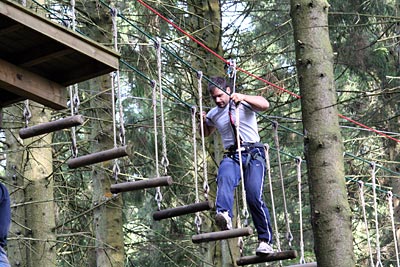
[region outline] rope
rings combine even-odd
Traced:
[[[395,251],[396,259],[397,263],[397,267],[399,267],[400,265],[399,253],[397,239],[395,223],[394,219],[393,200],[393,194],[390,190],[387,194],[388,203],[392,229],[394,241]]]
[[[364,182],[362,181],[358,181],[359,188],[360,194],[360,198],[363,215],[365,228],[366,231],[367,241],[369,252],[370,257],[371,267],[375,265],[374,264],[372,248],[370,240],[370,237],[368,224],[365,205],[364,188]]]
[[[197,133],[196,117],[197,113],[197,107],[193,106],[191,110],[192,128],[192,132],[193,152],[193,158],[194,172],[195,192],[195,203],[199,203],[199,198],[198,179],[198,175],[197,168],[198,164],[197,155],[197,137],[196,139]],[[201,228],[202,220],[200,216],[200,212],[196,212],[194,221],[196,226],[197,232],[199,235]]]
[[[299,202],[299,214],[300,234],[300,259],[299,263],[301,264],[305,264],[304,253],[304,242],[303,237],[302,210],[302,188],[301,167],[302,161],[301,157],[297,157],[295,161],[296,163],[297,169],[296,167],[297,173],[298,188]]]
[[[112,95],[113,119],[114,146],[116,149],[117,145],[117,128],[116,115],[117,111],[115,105],[116,102],[115,97],[117,91],[118,110],[120,127],[119,125],[119,140],[121,145],[124,146],[125,144],[125,132],[123,116],[123,111],[121,93],[120,78],[119,69],[113,73],[111,73],[111,77]],[[112,30],[114,46],[115,51],[118,51],[118,34],[117,21],[118,11],[115,7],[111,9],[112,25]],[[116,182],[118,181],[118,177],[120,172],[120,168],[118,163],[118,159],[114,159],[113,171],[113,175]]]
[[[119,139],[122,146],[124,146],[126,142],[125,137],[124,117],[123,110],[121,92],[120,78],[120,74],[119,69],[118,70],[114,72],[114,82],[116,81],[117,98],[118,102],[119,126]],[[118,11],[116,8],[112,8],[111,11],[112,18],[113,32],[114,47],[115,51],[119,52],[118,43],[118,33],[117,22],[116,20],[118,16]]]
[[[72,12],[71,16],[73,17],[71,17],[72,23],[72,30],[75,31],[76,29],[76,21],[75,6],[75,0],[71,0],[70,2],[71,6],[71,14]]]
[[[70,104],[71,116],[77,115],[79,112],[79,108],[80,102],[78,92],[78,84],[74,84],[74,85],[69,87],[70,97]],[[76,127],[74,126],[72,127],[71,128],[71,149],[72,157],[75,158],[78,156],[78,149],[76,135]]]
[[[69,87],[70,97],[70,104],[71,116],[73,116],[79,114],[79,108],[80,102],[78,89],[78,84],[75,84]],[[74,126],[72,127],[71,128],[71,149],[72,157],[74,158],[78,157],[78,149],[76,135],[76,127]],[[75,32],[76,26],[75,3],[75,0],[71,0],[70,4],[71,4],[72,21],[71,26],[73,31],[74,30]]]
[[[156,164],[155,163],[156,171],[156,177],[160,177],[159,166],[158,158],[159,160],[158,151],[158,141],[157,120],[157,94],[156,87],[157,85],[155,81],[151,81],[152,90],[153,108],[153,112],[154,132],[155,154]],[[162,210],[161,209],[162,194],[159,186],[156,189],[155,199],[157,202],[158,210]]]
[[[228,64],[229,65],[228,70],[228,76],[233,80],[232,85],[232,93],[235,93],[236,91],[236,61],[232,59],[231,59]]]
[[[266,168],[268,176],[269,184],[270,195],[272,208],[272,212],[274,221],[275,234],[276,238],[276,242],[278,250],[279,251],[281,251],[281,246],[280,242],[279,233],[277,222],[275,207],[274,196],[273,191],[273,187],[271,173],[270,161],[269,152],[269,148],[270,148],[268,144],[264,144],[265,155],[266,161]]]
[[[291,243],[293,240],[293,236],[291,232],[289,218],[289,214],[287,208],[287,204],[285,190],[283,174],[281,161],[280,156],[280,148],[278,134],[278,122],[274,122],[272,125],[274,132],[274,139],[275,145],[277,149],[277,157],[279,169],[279,171],[281,183],[282,194],[284,206],[284,216],[286,224],[286,235],[285,235],[288,242],[289,247],[291,247]]]
[[[169,166],[169,162],[167,156],[166,138],[165,129],[164,111],[163,104],[162,82],[162,70],[161,49],[161,40],[159,39],[158,38],[156,44],[155,42],[157,54],[157,58],[158,80],[159,91],[160,103],[161,122],[162,140],[162,155],[161,164],[163,165],[164,169],[164,173],[166,176],[167,172],[167,167]]]
[[[238,152],[239,162],[240,171],[241,183],[241,189],[243,205],[242,215],[243,215],[245,219],[244,223],[246,227],[248,225],[248,221],[249,213],[247,207],[246,193],[245,186],[243,168],[242,155],[242,151],[240,143],[241,143],[240,136],[240,118],[239,114],[241,102],[236,105],[235,111],[236,123],[235,131],[236,130],[236,140]],[[248,157],[250,156],[249,154]]]
[[[205,141],[204,130],[204,123],[203,119],[200,119],[200,128],[202,147],[203,167],[203,175],[204,179],[203,186],[205,197],[206,200],[208,200],[208,196],[210,188],[208,182],[208,175],[207,166]],[[198,85],[199,105],[199,113],[201,117],[203,114],[203,103],[202,82],[201,84],[203,75],[202,71],[198,71],[197,74]]]
[[[24,117],[25,127],[28,127],[29,125],[30,119],[32,118],[32,114],[30,110],[29,103],[29,99],[26,99],[24,102],[23,119]]]
[[[373,196],[374,214],[375,218],[375,222],[376,240],[376,248],[377,258],[376,267],[382,267],[380,246],[380,241],[378,217],[377,197],[376,192],[376,166],[375,162],[370,162],[371,170],[372,182]]]

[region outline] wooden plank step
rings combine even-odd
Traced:
[[[205,202],[201,202],[173,208],[163,210],[153,213],[153,219],[156,220],[160,220],[188,214],[212,209],[214,206],[212,202],[208,201],[203,201]]]
[[[49,122],[47,122],[36,125],[30,127],[24,128],[19,131],[19,136],[23,139],[24,139],[44,134],[53,132],[64,129],[69,128],[83,124],[84,120],[83,116],[81,115],[73,115],[75,116],[70,116],[65,118]]]
[[[195,243],[209,242],[214,241],[226,239],[234,238],[242,236],[248,236],[252,234],[253,234],[253,232],[252,228],[248,227],[243,227],[245,228],[239,228],[228,230],[214,232],[206,233],[195,235],[192,236],[192,242]]]
[[[110,189],[111,193],[115,193],[113,194],[124,192],[139,190],[147,188],[149,188],[161,186],[168,186],[172,184],[173,182],[172,178],[169,176],[163,176],[165,177],[150,178],[145,180],[141,180],[129,182],[119,183],[111,185]]]
[[[261,263],[265,262],[278,261],[282,260],[293,259],[297,257],[297,251],[293,250],[289,250],[287,251],[275,252],[273,253],[262,255],[245,256],[238,259],[236,262],[238,266],[242,266],[244,265]]]
[[[311,262],[309,263],[300,264],[286,266],[289,267],[317,267],[317,262]]]
[[[72,169],[81,167],[97,163],[103,162],[109,160],[127,156],[129,155],[127,146],[123,146],[121,147],[113,148],[111,149],[93,153],[68,160],[67,163],[68,167]]]

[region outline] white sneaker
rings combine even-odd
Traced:
[[[217,213],[216,218],[215,216],[215,221],[217,225],[220,229],[221,230],[228,230],[232,229],[232,221],[227,211],[223,211],[225,212],[221,212]]]
[[[258,248],[256,250],[256,255],[263,255],[273,253],[274,251],[271,245],[266,242],[262,241],[260,241]]]

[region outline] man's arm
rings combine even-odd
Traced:
[[[205,137],[209,136],[215,131],[215,127],[211,126],[208,126],[206,123],[206,112],[203,111],[203,113],[201,117],[201,118],[203,121],[204,135]],[[200,134],[201,134],[200,122],[199,124],[199,128]]]
[[[254,110],[259,111],[264,111],[268,109],[270,105],[269,103],[264,97],[260,96],[248,95],[238,93],[234,93],[231,95],[231,99],[236,103],[244,101],[245,102],[249,104]]]

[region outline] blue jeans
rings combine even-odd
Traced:
[[[0,245],[0,267],[10,267],[10,266],[7,256],[6,252]]]
[[[242,151],[242,159],[244,171],[244,183],[246,194],[246,198],[249,210],[253,220],[254,225],[257,231],[258,239],[264,240],[269,243],[272,243],[272,230],[269,211],[263,200],[263,186],[265,174],[265,153],[263,148],[253,148],[248,151]],[[240,169],[238,153],[231,154],[226,154],[220,164],[217,177],[217,187],[216,208],[217,212],[227,211],[232,219],[233,217],[233,208],[235,188],[239,185],[240,179]]]

